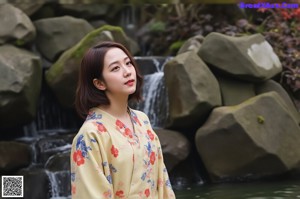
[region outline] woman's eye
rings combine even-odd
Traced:
[[[119,68],[119,66],[114,66],[116,67],[113,67],[111,71],[117,71]]]
[[[133,62],[130,61],[126,62],[126,65],[132,65],[132,63]]]

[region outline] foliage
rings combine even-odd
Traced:
[[[291,92],[296,99],[300,99],[300,12],[300,8],[292,9],[241,9],[235,4],[226,5],[192,4],[175,4],[173,5],[152,7],[148,8],[149,12],[145,11],[152,20],[158,18],[159,23],[164,22],[166,28],[158,33],[149,32],[148,41],[144,41],[148,49],[147,55],[174,55],[177,53],[173,50],[169,50],[176,46],[178,49],[182,43],[179,41],[184,41],[195,35],[201,35],[205,36],[211,32],[217,32],[232,36],[238,36],[249,35],[257,33],[261,33],[271,45],[278,56],[283,66],[283,71],[280,78],[277,79],[287,90]]]
[[[287,90],[291,92],[296,99],[300,99],[300,51],[299,53],[300,45],[300,8],[295,9],[271,9],[265,10],[259,9],[258,12],[262,12],[268,14],[266,18],[263,20],[262,25],[264,30],[262,33],[272,46],[275,52],[279,57],[283,66],[283,71],[281,75],[280,82]]]

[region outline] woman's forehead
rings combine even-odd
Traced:
[[[105,59],[110,60],[115,60],[113,61],[121,60],[125,60],[123,59],[128,58],[128,56],[122,49],[114,47],[114,48],[109,49],[106,54],[105,57]]]

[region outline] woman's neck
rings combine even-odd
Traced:
[[[115,98],[109,97],[110,104],[108,105],[104,105],[99,107],[117,118],[121,118],[126,117],[128,110],[128,100],[126,99]]]

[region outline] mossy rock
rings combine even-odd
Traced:
[[[129,44],[128,39],[121,27],[106,25],[99,28],[88,33],[85,37],[74,46],[68,50],[63,53],[59,58],[51,67],[46,73],[46,81],[50,88],[52,89],[61,105],[67,108],[71,108],[74,103],[75,93],[77,82],[79,69],[81,62],[81,60],[85,52],[91,47],[102,41],[115,41],[121,43],[129,49]]]

